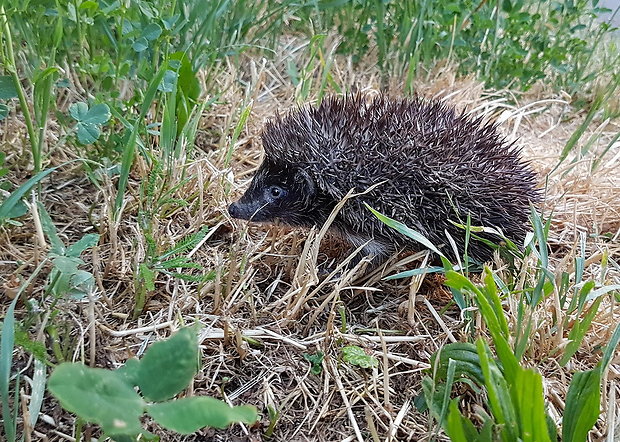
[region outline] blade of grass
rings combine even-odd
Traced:
[[[562,436],[563,442],[580,442],[586,440],[588,433],[597,421],[600,411],[600,386],[602,377],[616,351],[620,338],[620,324],[615,330],[604,352],[601,360],[595,369],[582,372],[578,372],[573,375],[566,398],[566,405],[563,419]]]
[[[235,145],[244,127],[252,109],[252,104],[250,103],[244,107],[240,114],[239,119],[234,129],[233,134],[231,138],[228,150],[227,150],[224,163],[224,167],[228,167],[232,158],[232,153],[233,155]]]
[[[390,227],[396,230],[400,233],[418,242],[426,247],[438,255],[444,257],[444,254],[439,251],[439,249],[420,233],[395,220],[384,215],[374,209],[365,202],[365,206],[381,221]]]
[[[33,121],[24,90],[21,83],[17,70],[13,45],[11,29],[4,7],[4,4],[0,4],[0,17],[2,32],[6,41],[5,43],[6,57],[4,57],[5,52],[1,51],[3,64],[5,68],[10,74],[13,80],[13,84],[17,92],[20,105],[26,126],[31,145],[35,147],[38,143]]]
[[[601,368],[599,364],[597,368],[583,372],[577,372],[573,375],[566,398],[566,405],[563,418],[562,437],[562,442],[579,442],[587,440],[587,434],[597,421],[600,411],[600,392]]]
[[[168,68],[167,63],[163,63],[156,75],[151,81],[145,94],[140,113],[134,124],[130,135],[124,147],[121,163],[121,167],[114,207],[114,220],[117,221],[120,217],[124,199],[125,191],[127,187],[129,175],[134,159],[135,148],[139,130],[143,123],[143,121],[154,100],[160,84]]]
[[[550,442],[549,432],[547,424],[542,381],[542,376],[538,373],[530,369],[524,369],[520,368],[514,381],[508,383],[512,384],[510,390],[517,408],[519,426],[520,440],[524,442]]]
[[[0,340],[0,395],[2,399],[2,408],[4,431],[8,441],[15,442],[16,434],[16,422],[9,403],[9,387],[14,345],[14,335],[15,329],[14,312],[15,306],[19,298],[17,295],[9,306],[2,324],[2,334]],[[14,408],[18,404],[14,401]]]
[[[46,364],[38,359],[34,359],[34,372],[31,396],[28,409],[30,418],[30,426],[34,428],[38,420],[39,414],[42,406],[45,393],[46,379]]]
[[[38,173],[23,184],[19,188],[12,192],[10,196],[0,205],[0,223],[9,216],[10,213],[13,208],[25,195],[31,188],[41,181],[41,180],[54,171],[71,163],[78,161],[89,161],[82,159],[75,159],[66,162],[54,167],[45,170]]]

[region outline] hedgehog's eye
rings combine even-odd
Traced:
[[[278,199],[284,197],[286,194],[286,190],[277,185],[273,185],[268,188],[268,193],[272,199]]]

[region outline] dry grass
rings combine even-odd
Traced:
[[[242,192],[261,158],[259,132],[266,117],[294,105],[295,91],[284,77],[285,57],[275,62],[249,61],[247,71],[237,72],[232,68],[219,80],[226,93],[222,101],[203,116],[195,154],[186,160],[188,181],[176,194],[191,204],[175,208],[154,223],[154,234],[163,249],[205,225],[211,226],[208,236],[191,252],[192,259],[217,272],[214,280],[201,285],[159,276],[157,290],[138,319],[132,321],[134,270],[145,254],[146,245],[136,219],[139,181],[150,173],[140,160],[134,166],[122,222],[115,225],[110,216],[115,184],[106,180],[99,190],[77,169],[65,169],[44,183],[42,200],[64,240],[72,243],[88,231],[102,234],[98,248],[84,259],[95,275],[98,290],[90,300],[63,300],[57,305],[59,312],[53,320],[70,358],[101,367],[117,367],[129,357],[139,357],[149,344],[165,337],[183,324],[199,322],[204,326],[200,336],[203,366],[192,387],[193,393],[224,398],[231,404],[252,403],[263,411],[263,421],[253,428],[236,426],[225,432],[206,430],[187,438],[163,435],[161,440],[260,440],[268,421],[265,407],[273,407],[280,413],[273,440],[446,440],[413,403],[431,355],[446,343],[464,338],[468,331],[439,276],[384,282],[381,277],[398,269],[420,265],[421,253],[410,264],[394,263],[382,272],[360,279],[360,268],[348,271],[335,281],[317,278],[317,262],[340,257],[341,244],[319,232],[304,232],[277,226],[250,225],[229,219],[225,206]],[[550,242],[555,270],[570,269],[582,234],[586,234],[587,275],[599,279],[601,252],[606,249],[615,261],[620,255],[620,148],[614,148],[597,171],[590,173],[591,152],[570,169],[568,161],[548,178],[544,214],[554,213]],[[542,188],[565,143],[582,118],[561,98],[541,91],[518,97],[516,107],[487,92],[474,80],[458,79],[448,69],[417,85],[421,95],[446,97],[456,106],[499,118],[508,137],[519,137],[525,156],[539,174]],[[555,350],[567,343],[564,335],[553,328],[563,315],[552,295],[534,311],[534,328],[525,361],[543,373],[550,414],[557,420],[563,413],[563,403],[572,371],[592,368],[600,358],[600,352],[620,318],[612,297],[607,299],[576,357],[565,368],[559,367]],[[31,217],[25,217],[23,226],[0,229],[0,282],[6,295],[14,294],[17,278],[27,278],[46,251],[35,235]],[[53,398],[45,399],[43,415],[32,435],[34,440],[70,440],[75,418],[63,412]],[[617,356],[609,368],[603,389],[603,412],[591,440],[601,440],[618,421],[620,361]],[[337,83],[369,91],[379,90],[379,76],[373,66],[353,69],[349,61],[336,59],[332,73]],[[379,368],[363,371],[340,361],[341,348],[348,344],[358,345],[379,359]],[[225,166],[224,152],[241,107],[252,104],[250,121],[236,143],[230,168]],[[16,154],[10,161],[17,163],[22,151],[22,129],[4,127],[4,145],[12,144]],[[325,352],[322,375],[311,375],[303,353]],[[608,122],[586,133],[586,137],[598,130],[604,144],[618,129],[618,122]],[[57,146],[49,160],[54,164],[72,156],[70,146]],[[27,377],[31,373],[32,359],[20,349],[15,359]],[[45,284],[41,279],[29,288],[28,299],[39,299]],[[505,305],[511,324],[516,320],[517,304],[512,300]],[[620,284],[620,271],[611,265],[605,279]],[[33,337],[52,321],[46,314],[42,323],[31,325]],[[21,183],[30,172],[22,166],[11,178]],[[467,407],[474,413],[479,399],[466,392]],[[401,88],[397,78],[388,87],[396,94]],[[17,317],[24,317],[26,309],[22,304]],[[591,151],[605,147],[596,143]]]

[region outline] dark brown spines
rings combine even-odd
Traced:
[[[306,106],[268,123],[262,136],[267,160],[284,166],[300,168],[308,174],[323,194],[339,200],[351,189],[361,192],[378,183],[385,182],[368,193],[348,202],[340,213],[334,224],[337,229],[403,247],[419,247],[380,222],[364,207],[364,203],[389,216],[419,231],[438,245],[447,245],[446,229],[462,248],[464,241],[464,231],[449,221],[465,224],[469,213],[472,224],[498,228],[519,244],[525,236],[530,201],[537,201],[534,175],[520,159],[518,149],[499,135],[494,125],[455,111],[441,102],[418,99],[391,99],[381,96],[370,99],[357,95],[327,98],[317,107]],[[479,243],[472,243],[469,252],[475,258],[486,259],[491,256],[491,250]]]

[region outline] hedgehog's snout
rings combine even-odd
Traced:
[[[228,211],[231,217],[239,219],[248,219],[244,216],[245,212],[238,201],[235,202],[231,203],[228,207]]]
[[[246,193],[241,199],[229,205],[228,210],[229,214],[234,218],[248,221],[261,222],[270,221],[269,215],[265,209],[264,201],[250,198]]]
[[[231,217],[236,218],[237,218],[238,214],[238,211],[237,204],[234,202],[229,205],[227,210]]]

